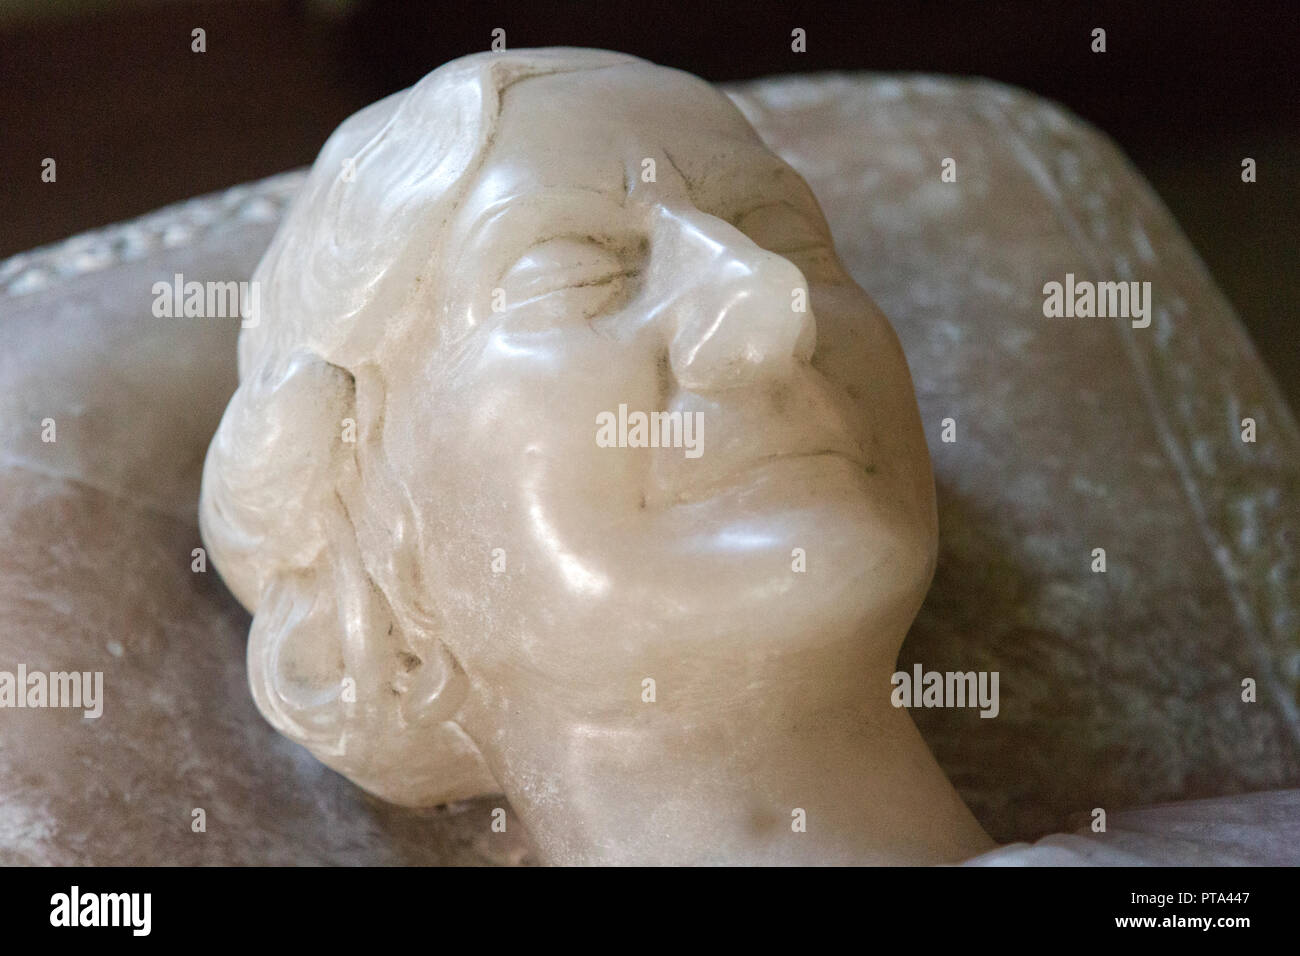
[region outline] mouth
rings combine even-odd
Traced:
[[[793,452],[777,453],[761,456],[750,462],[747,468],[757,467],[770,462],[802,458],[832,457],[840,458],[865,468],[866,464],[857,457],[840,449],[826,448],[818,450],[803,452]]]
[[[807,501],[819,495],[863,494],[876,471],[869,413],[813,369],[805,367],[789,380],[759,383],[755,387],[719,396],[679,392],[667,404],[670,411],[696,416],[694,456],[665,447],[652,454],[645,494],[646,506],[670,507],[723,496],[745,505],[779,509],[782,499]]]
[[[825,447],[807,451],[778,452],[761,455],[714,476],[703,477],[697,481],[685,481],[678,486],[671,497],[671,504],[687,504],[711,498],[728,491],[747,491],[780,482],[784,486],[791,482],[806,482],[837,472],[864,477],[876,474],[876,464],[865,462],[859,454],[840,448]]]

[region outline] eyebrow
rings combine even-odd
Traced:
[[[571,204],[579,201],[588,202],[594,197],[611,209],[626,210],[625,203],[616,200],[609,192],[591,187],[573,186],[558,187],[543,187],[522,192],[494,202],[477,217],[467,232],[465,245],[471,245],[483,231],[511,218],[512,211],[526,202],[540,201],[547,205],[560,205]]]
[[[764,150],[758,161],[732,164],[740,167],[746,179],[762,178],[763,184],[760,188],[742,191],[739,201],[724,203],[729,222],[768,206],[781,205],[818,227],[824,224],[825,216],[807,184],[793,167],[776,155]],[[699,206],[699,190],[694,181],[683,176],[692,202]],[[790,187],[795,187],[800,196],[797,202],[790,194]]]
[[[815,217],[812,210],[804,208],[786,198],[767,198],[737,205],[738,211],[732,213],[732,220],[739,220],[761,210],[768,209],[780,209],[786,211],[807,222],[811,225],[820,227],[822,223],[822,217]]]

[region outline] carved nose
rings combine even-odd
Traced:
[[[761,248],[728,223],[704,214],[674,216],[681,231],[676,239],[684,245],[682,261],[689,263],[688,277],[673,310],[675,322],[669,353],[674,375],[683,388],[700,391],[725,389],[749,384],[759,378],[786,376],[795,362],[810,360],[815,344],[815,324],[805,278],[793,262]]]

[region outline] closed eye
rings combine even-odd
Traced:
[[[502,285],[513,304],[565,289],[597,286],[634,274],[637,270],[631,267],[616,253],[595,240],[585,238],[557,237],[534,245],[503,274]]]
[[[608,309],[629,281],[639,275],[639,269],[618,251],[591,237],[560,236],[542,241],[529,248],[503,275],[500,283],[507,309],[529,304],[544,304],[547,310],[557,313],[550,318],[558,320],[565,314],[577,313],[589,319]],[[559,301],[542,302],[553,297]]]
[[[751,209],[736,217],[734,225],[760,247],[779,255],[792,255],[807,252],[829,251],[831,244],[831,239],[827,230],[784,202],[769,202]]]

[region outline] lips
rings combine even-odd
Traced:
[[[704,393],[679,388],[669,394],[661,410],[700,422],[698,452],[689,458],[681,447],[648,448],[649,464],[644,490],[646,507],[667,507],[751,487],[771,485],[771,479],[782,476],[802,486],[826,476],[867,473],[873,462],[864,438],[872,433],[869,406],[850,398],[844,389],[807,364],[798,363],[786,373],[740,387]]]
[[[787,414],[775,414],[754,396],[728,395],[725,403],[686,393],[675,402],[674,408],[702,413],[703,435],[699,457],[687,458],[679,448],[653,448],[646,492],[647,507],[663,507],[701,500],[728,491],[767,484],[779,476],[796,481],[847,470],[865,474],[869,464],[860,444],[854,440],[845,418],[834,407],[813,397],[782,396]]]
[[[864,474],[868,467],[857,455],[846,451],[824,449],[802,452],[780,452],[761,455],[751,460],[726,469],[722,475],[713,476],[685,477],[666,498],[666,504],[685,504],[710,498],[729,491],[742,491],[759,487],[778,480],[787,483],[813,479],[834,472],[836,468]]]

